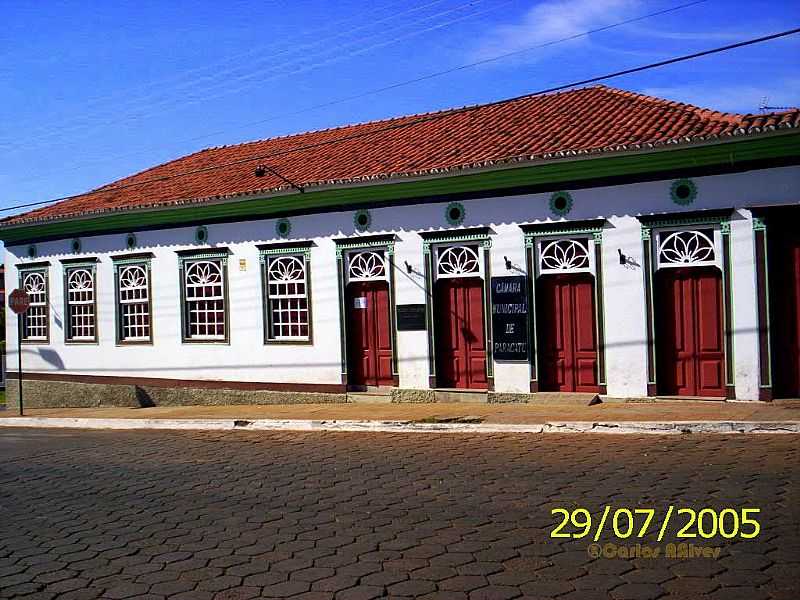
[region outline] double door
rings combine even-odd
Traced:
[[[443,388],[475,389],[484,390],[488,387],[486,363],[486,345],[484,315],[484,295],[482,279],[475,277],[441,279],[437,281],[434,295],[435,313],[435,330],[437,369],[437,386]]]
[[[720,270],[713,266],[683,268],[668,268],[659,270],[656,276],[656,348],[658,393],[664,395],[718,397],[725,397],[725,367],[723,321],[722,282]]]
[[[348,283],[346,298],[348,317],[348,380],[351,385],[360,386],[390,386],[394,384],[392,369],[392,347],[391,332],[389,286],[387,281],[365,281]]]
[[[537,328],[539,367],[539,383],[541,391],[578,392],[595,393],[599,391],[598,376],[598,351],[595,315],[594,275],[588,273],[542,275],[538,278],[536,291],[537,307]]]

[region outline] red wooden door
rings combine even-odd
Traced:
[[[361,386],[393,386],[389,291],[387,281],[351,282],[347,287],[348,334],[348,380],[350,384]]]
[[[540,389],[544,391],[579,392],[598,392],[598,359],[595,314],[594,279],[590,273],[547,275],[538,278],[536,299],[538,308],[537,328]]]
[[[725,397],[725,371],[721,274],[718,269],[711,267],[661,269],[656,277],[656,345],[658,390],[661,395]]]
[[[467,278],[441,279],[436,283],[435,297],[437,377],[437,387],[471,389],[487,389],[488,385],[486,370],[486,350],[484,330],[484,313],[483,282],[479,277]]]
[[[800,397],[800,236],[793,230],[777,228],[770,233],[772,245],[769,257],[769,273],[773,308],[771,329],[773,337],[772,349],[773,363],[774,393],[775,397]]]

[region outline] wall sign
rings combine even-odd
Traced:
[[[495,360],[528,361],[528,309],[527,276],[522,276],[491,277],[492,322],[493,332],[493,352]]]
[[[397,315],[397,331],[422,331],[426,329],[425,314],[425,304],[406,304],[402,305],[397,305],[396,309]]]

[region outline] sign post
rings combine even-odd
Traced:
[[[23,382],[22,367],[22,349],[21,345],[22,337],[22,325],[24,313],[28,310],[30,303],[30,297],[24,290],[16,289],[9,294],[9,306],[17,315],[17,319],[18,325],[17,329],[18,335],[18,379],[19,401],[19,415],[23,416],[23,399],[22,386]]]

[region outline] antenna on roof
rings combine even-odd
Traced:
[[[772,112],[782,110],[789,110],[793,107],[783,106],[768,106],[768,97],[764,96],[760,105],[759,110],[763,113]]]

